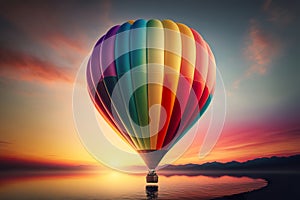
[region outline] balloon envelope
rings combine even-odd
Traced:
[[[198,32],[181,23],[176,23],[170,20],[158,20],[152,19],[147,21],[140,19],[112,27],[106,34],[101,37],[95,45],[89,60],[86,73],[89,93],[94,104],[100,114],[119,136],[141,155],[149,169],[154,169],[168,150],[195,124],[207,108],[211,101],[215,86],[216,68],[215,60],[210,48]]]

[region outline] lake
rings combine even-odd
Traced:
[[[261,178],[252,178],[244,176],[236,177],[238,176],[220,175],[216,176],[200,175],[187,172],[181,173],[173,172],[163,172],[159,174],[159,185],[151,185],[146,187],[145,174],[131,175],[113,171],[97,172],[93,171],[87,172],[79,172],[51,171],[49,172],[18,172],[1,174],[0,185],[0,199],[4,200],[25,199],[31,200],[38,199],[44,200],[61,199],[79,200],[122,199],[132,200],[135,199],[211,199],[256,190],[267,186],[267,181]]]

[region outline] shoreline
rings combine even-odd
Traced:
[[[220,197],[211,200],[240,200],[244,199],[251,200],[261,200],[270,199],[274,200],[291,199],[300,199],[300,193],[298,187],[299,182],[300,178],[300,173],[290,173],[286,172],[280,173],[272,173],[268,173],[250,174],[243,174],[246,176],[253,178],[261,178],[267,181],[268,184],[266,186],[253,191],[251,191]]]
[[[267,181],[267,185],[263,187],[250,191],[239,193],[231,195],[227,195],[222,197],[219,197],[211,199],[212,200],[237,200],[246,199],[244,198],[249,199],[247,198],[246,198],[248,194],[258,192],[267,188],[269,184],[269,181],[265,179],[263,180]]]

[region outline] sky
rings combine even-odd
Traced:
[[[234,160],[243,161],[260,157],[287,156],[300,153],[300,120],[300,67],[299,50],[300,29],[299,18],[300,4],[297,0],[283,1],[261,0],[237,1],[188,1],[40,1],[1,1],[0,12],[0,120],[0,156],[75,163],[97,163],[84,148],[77,134],[73,120],[72,105],[72,94],[75,77],[80,65],[100,37],[112,26],[134,19],[169,19],[186,24],[199,32],[211,47],[224,82],[227,96],[227,113],[223,131],[216,145],[209,155],[200,159],[198,155],[201,138],[196,139],[184,156],[176,162],[177,164],[210,162],[214,161],[225,162]]]

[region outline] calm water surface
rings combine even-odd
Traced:
[[[146,190],[145,175],[131,175],[115,172],[74,172],[70,173],[62,172],[43,172],[3,174],[0,177],[0,200],[26,199],[30,200],[39,199],[43,200],[62,199],[78,200],[119,199],[125,199],[129,200],[138,199],[209,199],[255,190],[263,187],[267,185],[266,181],[262,179],[255,179],[247,177],[242,177],[224,176],[216,177],[199,175],[195,175],[187,173],[184,175],[177,175],[173,171],[172,174],[166,172],[159,175],[158,192],[151,191],[156,188],[150,188],[150,193],[146,194]]]

